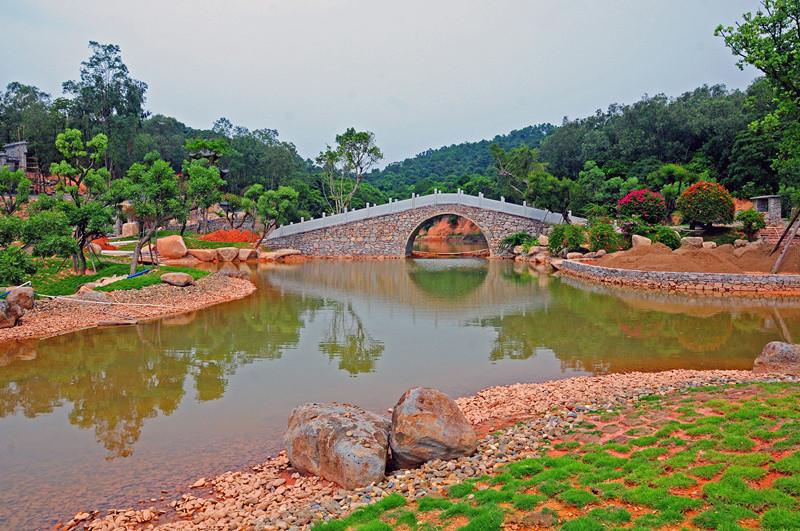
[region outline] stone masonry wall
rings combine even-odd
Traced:
[[[438,215],[451,214],[462,216],[470,220],[481,229],[489,245],[490,255],[499,255],[498,243],[507,236],[523,230],[535,236],[541,233],[548,225],[536,220],[457,204],[440,204],[417,208],[360,221],[345,223],[303,233],[268,239],[263,244],[271,249],[296,248],[308,256],[374,256],[403,257],[407,255],[407,244],[414,238],[425,221]]]
[[[561,274],[595,282],[632,287],[671,291],[695,291],[729,293],[800,292],[800,275],[696,273],[682,272],[656,272],[602,267],[574,261],[563,260],[560,267]]]

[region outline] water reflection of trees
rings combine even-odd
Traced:
[[[543,309],[484,320],[482,324],[496,327],[498,335],[490,355],[492,360],[532,358],[543,349],[551,349],[567,368],[597,373],[637,370],[664,370],[680,367],[750,369],[754,359],[767,342],[784,338],[785,334],[778,325],[779,319],[786,331],[800,329],[800,312],[796,309],[778,311],[768,307],[733,307],[672,303],[655,303],[595,293],[556,282],[548,285],[554,303]]]
[[[52,412],[56,407],[71,404],[70,422],[85,429],[93,429],[97,440],[108,450],[107,459],[130,456],[146,419],[174,412],[183,398],[185,378],[192,378],[199,401],[216,399],[223,395],[229,377],[241,366],[255,360],[280,358],[285,349],[297,344],[306,319],[322,306],[322,301],[276,294],[268,286],[262,286],[262,295],[186,316],[162,320],[148,325],[74,333],[36,342],[36,355],[26,360],[14,359],[0,369],[0,417],[20,413],[30,417]]]
[[[323,338],[319,345],[320,350],[328,356],[329,360],[339,359],[338,368],[349,372],[352,377],[360,373],[367,373],[374,372],[376,363],[385,349],[383,342],[374,339],[364,327],[362,321],[353,309],[351,303],[334,302],[330,304],[332,315],[326,326]]]

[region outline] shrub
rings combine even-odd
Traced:
[[[26,276],[35,274],[38,268],[32,258],[19,247],[11,246],[4,250],[0,251],[0,285],[8,286],[21,284]]]
[[[653,231],[648,234],[648,236],[653,242],[660,242],[674,250],[680,247],[681,243],[681,238],[677,232],[663,225],[660,225],[653,227]]]
[[[578,251],[583,244],[585,236],[585,229],[579,225],[562,224],[554,226],[548,238],[548,249],[552,254],[556,254],[566,247],[570,252],[574,251]]]
[[[649,223],[657,223],[664,219],[666,212],[666,205],[664,199],[661,194],[646,189],[630,191],[625,197],[618,202],[619,213],[621,217],[627,217],[638,216],[643,220]]]
[[[595,223],[590,227],[588,233],[589,245],[589,249],[594,252],[603,249],[609,252],[614,252],[622,249],[625,244],[624,238],[621,234],[616,232],[612,222],[610,220]]]
[[[683,214],[686,221],[690,223],[698,223],[708,226],[716,222],[729,223],[733,221],[734,211],[733,199],[728,191],[722,186],[716,183],[704,182],[698,182],[685,190],[678,200],[677,207]]]
[[[743,226],[742,231],[746,236],[748,240],[753,240],[758,231],[766,226],[764,214],[755,210],[754,208],[752,208],[739,212],[736,216],[736,220],[742,222]]]
[[[522,231],[508,236],[502,239],[499,244],[499,248],[501,251],[511,249],[519,245],[526,245],[524,244],[532,245],[535,240],[535,238],[526,232]]]
[[[630,246],[633,235],[647,236],[656,230],[652,225],[644,221],[638,216],[633,217],[624,221],[620,225],[623,236]]]

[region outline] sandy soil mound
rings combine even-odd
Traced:
[[[735,250],[728,245],[713,249],[685,247],[672,251],[663,244],[657,243],[651,246],[640,246],[627,251],[622,251],[604,256],[595,263],[599,266],[634,270],[716,273],[747,273],[752,272],[769,273],[778,257],[778,253],[768,256],[772,246],[767,244],[749,246]],[[800,274],[800,246],[792,245],[781,266],[779,273]]]

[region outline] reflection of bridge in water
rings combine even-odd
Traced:
[[[366,301],[378,301],[405,309],[415,315],[433,315],[456,319],[476,320],[522,314],[546,309],[550,303],[550,294],[539,285],[548,282],[547,277],[534,277],[526,273],[522,275],[515,273],[510,264],[492,260],[470,259],[422,259],[405,261],[374,261],[354,262],[344,269],[339,262],[309,261],[298,267],[264,267],[268,282],[277,290],[302,296],[328,300],[347,301],[359,296]]]

